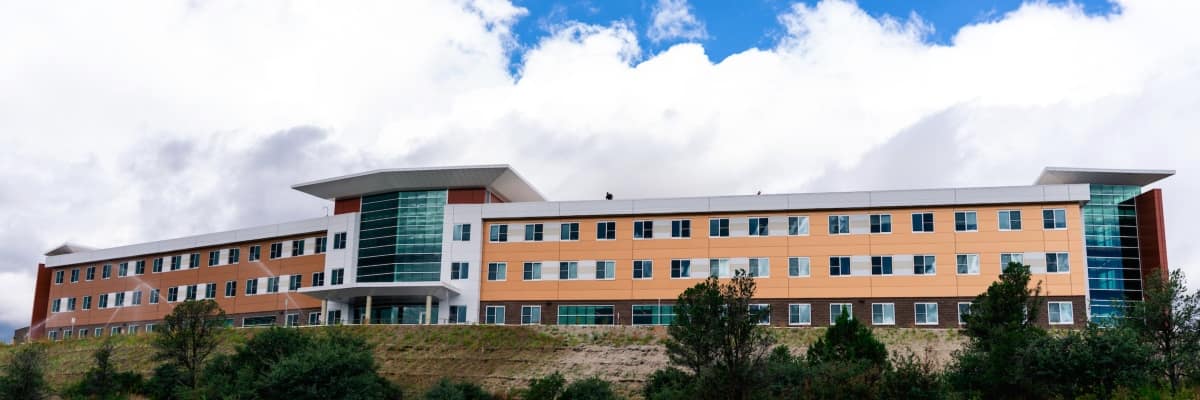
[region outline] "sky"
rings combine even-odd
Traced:
[[[708,1],[666,0],[620,1],[428,0],[366,2],[150,0],[132,3],[0,1],[0,294],[0,333],[29,323],[35,269],[44,252],[66,241],[105,247],[321,216],[327,203],[288,188],[295,183],[378,168],[509,163],[552,200],[597,199],[609,191],[619,198],[1031,184],[1044,166],[1173,169],[1179,174],[1155,185],[1164,189],[1170,267],[1185,269],[1200,284],[1200,251],[1187,239],[1199,235],[1200,205],[1186,199],[1200,197],[1197,129],[1200,117],[1200,2],[1168,0],[1062,2],[972,1]]]

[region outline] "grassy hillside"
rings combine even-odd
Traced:
[[[620,391],[632,395],[639,390],[644,378],[651,372],[666,365],[667,359],[661,341],[666,336],[664,328],[625,327],[490,326],[348,326],[344,327],[304,329],[344,329],[363,335],[376,346],[376,357],[383,375],[403,386],[408,392],[419,391],[442,377],[479,382],[490,390],[500,393],[524,386],[530,378],[558,371],[570,379],[598,376],[614,383]],[[943,362],[965,341],[957,331],[895,328],[882,328],[873,330],[891,351],[915,352]],[[56,388],[78,379],[91,364],[91,355],[102,339],[89,338],[49,344],[49,380]],[[113,339],[116,346],[114,357],[120,368],[148,374],[155,366],[148,336],[121,336]],[[772,329],[782,343],[800,351],[824,332],[823,328]],[[256,331],[251,329],[229,331],[222,350],[228,352]],[[6,362],[10,348],[0,346],[0,365]]]

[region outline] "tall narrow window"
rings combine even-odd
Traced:
[[[139,290],[132,292],[132,299],[131,304],[137,306],[135,305],[140,305],[142,302],[142,292]]]
[[[956,257],[956,270],[959,275],[975,275],[980,273],[979,266],[979,256],[976,254],[958,254]]]
[[[1018,231],[1022,229],[1021,220],[1021,211],[1017,210],[1007,210],[1003,211],[999,211],[998,214],[999,230],[1004,231]]]
[[[1043,211],[1043,223],[1044,229],[1050,230],[1053,229],[1065,229],[1067,226],[1065,211],[1065,209],[1047,209]]]
[[[914,275],[932,275],[936,274],[935,260],[935,256],[929,255],[916,255],[914,258]]]
[[[211,250],[208,255],[208,266],[217,266],[220,262],[220,250]]]
[[[149,299],[149,304],[158,304],[160,300],[160,290],[158,289],[152,289],[150,290]]]
[[[342,285],[344,282],[344,275],[345,271],[344,268],[337,268],[332,270],[331,269],[330,284],[333,285]]]
[[[279,277],[267,277],[267,287],[266,289],[267,293],[279,293]]]
[[[232,280],[226,281],[225,292],[225,297],[235,297],[237,288],[236,281]]]
[[[608,221],[604,222],[597,222],[597,240],[614,240],[616,237],[616,223],[612,221]]]
[[[850,257],[835,257],[829,257],[829,266],[830,276],[848,276],[851,274],[850,265]]]
[[[145,260],[137,260],[139,261],[135,261],[134,274],[137,275],[143,275],[145,272]]]
[[[82,310],[91,310],[92,298],[91,296],[84,296],[82,299]]]
[[[290,275],[289,280],[288,291],[296,291],[300,289],[302,285],[302,275]]]
[[[788,235],[792,236],[803,235],[809,235],[809,220],[807,216],[788,216]]]
[[[200,254],[198,253],[191,253],[189,256],[189,269],[194,269],[199,267],[200,263]]]
[[[958,325],[966,325],[966,316],[970,314],[971,308],[972,303],[968,302],[960,302],[957,304],[958,312]]]
[[[806,277],[810,276],[810,259],[807,257],[789,257],[789,277]]]
[[[75,283],[79,281],[80,277],[80,269],[76,268],[71,270],[70,281],[71,283]]]
[[[974,211],[961,211],[959,212],[955,212],[955,230],[958,232],[969,232],[978,230],[977,221],[977,213]]]
[[[633,221],[634,226],[633,237],[636,239],[653,239],[653,220],[644,220],[642,221]]]
[[[86,281],[91,281],[95,279],[95,273],[96,267],[94,266],[90,266],[86,268],[85,277]]]
[[[709,237],[729,237],[729,218],[717,218],[715,219],[710,219],[710,228]]]
[[[112,275],[112,265],[110,264],[104,264],[102,268],[102,279],[110,279]]]
[[[269,259],[276,259],[282,256],[282,243],[271,243],[269,251]]]
[[[892,269],[893,260],[891,256],[872,256],[872,275],[893,275],[893,267]]]
[[[227,264],[238,264],[240,261],[240,248],[230,248],[228,251]]]
[[[197,293],[197,285],[187,285],[186,288],[185,300],[196,300]]]
[[[653,264],[651,260],[633,260],[633,279],[651,279],[653,276]]]
[[[127,262],[121,262],[123,263],[118,264],[118,275],[119,277],[123,277],[128,276],[129,272],[129,263]]]
[[[327,243],[328,237],[317,237],[314,241],[314,254],[321,254],[326,253],[327,249]]]
[[[334,241],[333,248],[336,249],[345,249],[347,241],[347,232],[338,232],[340,233],[335,233],[334,237]]]
[[[683,220],[675,220],[671,221],[672,229],[671,238],[690,238],[690,220],[685,219]]]
[[[688,278],[691,276],[690,271],[690,266],[691,260],[683,259],[672,259],[671,262],[671,278]]]
[[[508,226],[504,224],[496,224],[490,226],[489,231],[489,242],[507,242]]]
[[[261,259],[261,245],[254,245],[249,247],[248,261],[257,261]]]
[[[769,219],[766,217],[752,217],[748,221],[749,223],[748,236],[769,236]]]
[[[524,239],[526,241],[543,241],[544,237],[543,235],[544,225],[540,223],[534,224],[525,224]]]
[[[914,233],[921,232],[934,232],[934,213],[912,213],[912,230]]]
[[[871,233],[892,233],[892,223],[890,214],[874,214],[870,215]]]
[[[575,241],[579,240],[579,223],[576,222],[572,223],[562,223],[560,226],[560,241]]]
[[[523,265],[523,280],[529,281],[536,280],[540,280],[542,277],[542,263],[538,262],[524,262]]]
[[[305,240],[292,240],[291,256],[295,257],[297,256],[301,256],[305,254]]]
[[[506,263],[488,263],[488,271],[487,280],[492,281],[501,281],[506,280]]]
[[[830,235],[837,235],[848,234],[850,233],[849,220],[849,216],[845,215],[832,215],[828,217],[828,231]]]
[[[62,284],[64,280],[64,275],[65,271],[61,270],[59,270],[55,272],[55,284]]]

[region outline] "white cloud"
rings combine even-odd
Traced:
[[[691,7],[687,0],[659,0],[652,10],[651,16],[652,22],[647,31],[647,37],[656,42],[681,39],[691,41],[707,39],[708,35],[703,22],[692,13]]]
[[[1186,241],[1200,230],[1183,222],[1200,219],[1199,197],[1196,128],[1200,119],[1200,27],[1192,22],[1200,3],[1151,0],[1121,2],[1122,14],[1090,18],[1077,8],[1035,4],[963,29],[947,47],[921,41],[930,28],[918,19],[874,19],[847,1],[796,6],[778,18],[786,33],[774,48],[748,50],[712,64],[699,43],[680,44],[646,57],[629,23],[564,24],[524,54],[519,78],[507,73],[512,23],[525,12],[504,2],[453,3],[431,0],[354,6],[314,2],[150,2],[126,9],[83,2],[71,7],[0,2],[0,37],[24,39],[0,41],[0,128],[5,140],[0,163],[0,259],[1,282],[14,282],[2,290],[0,320],[21,323],[30,310],[32,270],[45,250],[67,240],[106,246],[303,218],[320,213],[325,203],[288,189],[292,183],[371,168],[509,162],[553,199],[600,198],[606,190],[623,197],[1030,183],[1044,165],[1178,168],[1180,175],[1164,182],[1170,259],[1200,283],[1200,251]]]

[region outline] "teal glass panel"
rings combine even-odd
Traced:
[[[446,190],[387,193],[363,197],[360,218],[357,282],[419,282],[440,280],[444,210],[446,203]]]
[[[1083,207],[1084,239],[1086,248],[1089,296],[1089,309],[1092,321],[1097,322],[1119,315],[1130,301],[1141,301],[1141,277],[1134,198],[1142,193],[1139,186],[1090,185],[1091,200]]]

